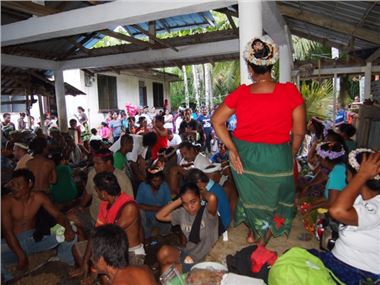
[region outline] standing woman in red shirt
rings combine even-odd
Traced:
[[[247,239],[249,243],[258,242],[262,244],[267,243],[272,236],[278,236],[289,233],[294,215],[294,196],[293,161],[304,137],[306,125],[306,118],[303,97],[292,83],[275,83],[271,76],[271,70],[278,58],[278,48],[268,36],[262,36],[248,42],[244,55],[250,75],[254,83],[250,85],[243,84],[225,98],[224,103],[219,106],[212,117],[212,123],[217,134],[229,151],[229,156],[233,171],[233,175],[239,194],[239,199],[235,216],[235,224],[245,222],[250,229]],[[226,122],[234,113],[237,118],[237,125],[231,138],[226,127]]]

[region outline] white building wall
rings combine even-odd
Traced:
[[[70,96],[66,96],[67,115],[69,119],[75,118],[74,115],[77,111],[77,107],[80,106],[84,108],[89,118],[91,128],[92,127],[98,127],[105,117],[105,114],[98,112],[99,107],[97,81],[97,77],[96,75],[91,87],[85,86],[84,72],[77,70],[68,70],[64,72],[64,81],[81,90],[88,95]],[[122,74],[119,75],[111,72],[106,72],[101,74],[117,77],[117,93],[118,109],[124,110],[127,103],[138,106],[139,104],[139,81],[144,81],[147,89],[147,102],[149,106],[153,106],[153,82],[158,82],[163,84],[164,88],[164,99],[168,97],[168,90],[167,85],[161,80],[156,80]]]

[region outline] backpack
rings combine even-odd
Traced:
[[[337,278],[334,275],[329,269],[325,267],[322,261],[317,257],[313,255],[303,248],[295,247],[289,250],[279,257],[269,272],[268,285],[327,285],[344,284]]]

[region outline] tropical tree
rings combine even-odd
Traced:
[[[300,91],[303,96],[305,102],[307,113],[307,119],[309,120],[312,116],[317,116],[323,119],[326,119],[330,117],[332,113],[332,109],[333,87],[332,80],[326,79],[320,82],[313,80],[307,82],[303,82],[301,85]]]

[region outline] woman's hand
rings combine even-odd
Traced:
[[[376,152],[378,153],[373,153],[369,155],[364,156],[358,172],[358,175],[365,177],[368,181],[368,179],[372,179],[377,175],[380,173],[380,152]]]
[[[238,174],[243,174],[243,166],[239,155],[237,151],[238,150],[230,150],[229,153],[229,158],[233,166],[233,167]]]

